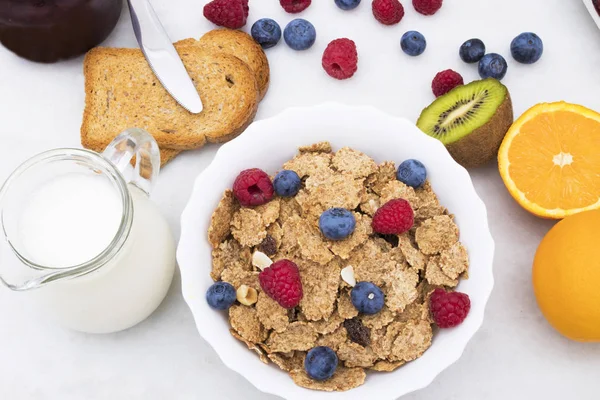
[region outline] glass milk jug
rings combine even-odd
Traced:
[[[9,288],[33,299],[45,313],[66,327],[89,333],[116,332],[133,326],[147,318],[162,302],[171,284],[175,266],[175,244],[167,222],[149,198],[150,193],[159,173],[160,157],[158,146],[150,134],[140,129],[130,129],[117,137],[102,154],[80,149],[58,149],[39,154],[21,165],[8,179],[0,191],[0,224],[2,228],[0,246],[0,280]],[[136,156],[135,168],[129,162]]]

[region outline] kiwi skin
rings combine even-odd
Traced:
[[[466,168],[476,168],[484,165],[496,158],[501,144],[505,136],[514,120],[513,110],[511,98],[507,90],[505,99],[498,108],[492,118],[485,124],[459,140],[446,146],[449,152],[456,162]]]

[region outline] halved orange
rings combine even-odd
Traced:
[[[500,173],[509,192],[520,205],[534,214],[542,217],[558,219],[587,210],[600,209],[600,114],[583,106],[561,102],[539,104],[526,111],[510,128],[501,145],[498,156]]]

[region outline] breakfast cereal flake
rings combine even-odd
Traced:
[[[394,371],[405,364],[406,362],[402,361],[390,362],[385,360],[381,360],[376,363],[369,369],[380,372],[392,372]]]
[[[376,314],[372,315],[362,315],[361,319],[364,325],[372,329],[379,329],[388,325],[395,319],[396,313],[392,312],[387,306],[384,306],[382,310]]]
[[[258,319],[256,310],[254,307],[250,307],[238,305],[234,305],[229,310],[229,317],[231,326],[243,339],[253,343],[263,342],[268,336],[268,332]]]
[[[269,359],[262,348],[261,348],[255,343],[246,340],[241,336],[233,329],[230,329],[230,333],[233,337],[242,342],[246,344],[248,348],[249,349],[255,352],[259,357],[262,362],[266,364],[269,364]]]
[[[379,196],[373,193],[365,192],[365,195],[361,199],[360,210],[364,213],[372,217],[381,205]]]
[[[314,328],[319,334],[324,335],[334,332],[337,328],[341,326],[345,319],[338,314],[337,308],[329,318],[313,322],[312,324]]]
[[[306,220],[296,217],[296,219],[291,220],[293,230],[299,246],[302,257],[322,265],[329,263],[334,258],[334,254],[329,249],[326,242],[317,228],[310,225]]]
[[[262,218],[262,222],[265,227],[267,227],[273,223],[278,219],[280,212],[280,208],[281,204],[279,199],[275,198],[268,203],[260,206],[255,207],[254,210],[260,214]]]
[[[320,265],[309,261],[302,260],[298,260],[297,264],[302,278],[303,293],[303,297],[300,303],[300,307],[303,313],[308,320],[315,321],[328,318],[332,315],[336,301],[340,278],[341,265],[336,259],[324,265]]]
[[[315,345],[318,346],[326,346],[332,348],[335,352],[343,342],[344,344],[348,340],[348,336],[345,327],[341,326],[334,331],[330,333],[319,336]]]
[[[284,353],[296,350],[303,351],[307,351],[314,347],[318,335],[312,326],[304,322],[292,322],[286,330],[280,333],[276,332],[271,333],[266,343],[266,345],[270,352],[282,352]]]
[[[469,262],[467,251],[461,243],[457,242],[449,248],[440,252],[439,265],[445,275],[452,279],[456,279],[468,270]]]
[[[381,197],[381,203],[382,205],[393,199],[404,199],[408,201],[414,210],[418,203],[418,199],[413,188],[397,180],[392,180],[386,184],[382,190]]]
[[[341,344],[336,352],[340,360],[343,361],[346,367],[369,367],[373,366],[378,357],[370,347],[364,347],[351,341],[346,342]]]
[[[369,176],[366,183],[368,189],[378,195],[381,195],[386,185],[391,181],[396,180],[396,167],[394,162],[386,161],[379,165],[375,173]]]
[[[332,148],[330,142],[324,141],[323,142],[319,142],[311,145],[299,147],[299,153],[314,152],[319,152],[330,153],[332,152]]]
[[[451,246],[458,241],[459,235],[459,231],[451,216],[445,215],[434,217],[425,221],[416,229],[415,238],[419,248],[424,254],[429,255],[437,254]]]
[[[266,226],[263,222],[261,214],[252,209],[246,208],[242,208],[236,212],[231,223],[232,233],[235,239],[242,245],[251,247],[260,244],[267,234],[266,230]]]
[[[246,285],[255,289],[258,290],[260,289],[260,285],[258,277],[259,272],[254,271],[250,271],[241,268],[235,264],[233,264],[224,270],[221,275],[221,280],[225,282],[229,283],[237,289],[242,285]]]
[[[256,304],[257,315],[259,320],[267,330],[275,330],[275,332],[282,332],[286,330],[289,324],[288,314],[288,310],[282,307],[263,292],[260,292],[258,296],[258,300]]]
[[[418,271],[424,270],[426,263],[426,257],[417,249],[413,245],[408,234],[399,235],[399,246],[405,258],[409,265]]]
[[[429,259],[426,269],[425,277],[430,284],[443,286],[454,287],[458,285],[458,280],[451,278],[442,271],[440,264],[440,256],[434,256]]]
[[[336,170],[344,173],[348,173],[357,178],[365,178],[373,173],[377,170],[377,166],[373,159],[361,152],[348,147],[344,147],[336,152],[333,158],[332,163]]]
[[[221,280],[221,276],[224,270],[228,268],[236,268],[241,270],[252,271],[251,260],[251,254],[249,248],[243,248],[236,240],[229,240],[221,243],[212,250],[212,265],[211,278],[216,281]]]
[[[236,200],[231,190],[226,190],[211,218],[208,234],[209,241],[213,247],[216,247],[228,237],[230,233],[230,224],[234,214],[239,208],[239,204]]]
[[[351,319],[355,317],[359,314],[355,307],[353,305],[350,296],[349,291],[345,290],[341,290],[337,299],[337,310],[340,316],[346,319]]]
[[[405,325],[394,342],[392,346],[390,361],[404,361],[409,362],[419,357],[431,346],[433,333],[430,323],[426,321],[411,322]]]
[[[305,356],[305,352],[295,351],[289,353],[273,353],[267,354],[268,358],[281,369],[287,372],[290,372],[303,369],[304,360]]]
[[[386,277],[385,281],[384,292],[386,295],[386,306],[393,312],[402,312],[405,308],[408,305],[415,301],[418,296],[416,288],[419,280],[419,276],[417,272],[399,264],[392,273]]]
[[[310,378],[304,370],[297,370],[290,373],[290,375],[296,384],[299,386],[310,389],[330,392],[335,391],[347,391],[360,386],[365,382],[366,374],[363,368],[347,368],[339,366],[333,376],[333,377],[325,381],[317,381]]]
[[[331,153],[316,153],[313,152],[309,153],[301,153],[289,161],[284,164],[283,168],[287,170],[291,170],[295,172],[302,178],[309,176],[317,175],[324,172],[323,171],[331,170],[330,166],[332,157]]]
[[[280,207],[279,222],[283,227],[283,223],[293,216],[300,216],[302,211],[300,206],[295,198],[281,198],[280,201]]]

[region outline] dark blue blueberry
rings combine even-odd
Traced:
[[[331,348],[324,346],[320,346],[312,349],[307,353],[304,363],[305,370],[309,377],[318,381],[323,381],[332,377],[337,368],[338,362],[338,358],[335,352]]]
[[[356,8],[361,2],[361,0],[335,0],[335,4],[341,9],[346,10],[350,10]]]
[[[398,168],[396,176],[398,180],[405,184],[414,188],[418,188],[422,186],[425,182],[427,177],[427,171],[424,165],[419,161],[414,159],[410,159],[401,163]]]
[[[384,307],[384,295],[380,288],[371,282],[358,282],[351,292],[351,299],[354,306],[360,313],[372,315],[378,313]]]
[[[252,26],[251,30],[251,34],[255,41],[264,49],[270,48],[275,46],[279,41],[281,39],[282,33],[281,29],[278,23],[272,19],[267,18],[263,18],[255,22]]]
[[[500,81],[506,74],[508,67],[506,60],[501,55],[494,53],[487,54],[480,60],[478,68],[479,74],[483,79],[488,78],[494,78]]]
[[[514,59],[519,62],[525,64],[532,64],[538,61],[541,57],[543,53],[543,43],[540,37],[534,33],[527,32],[519,35],[511,42],[511,53]]]
[[[346,238],[354,232],[356,225],[356,220],[352,212],[343,208],[331,208],[322,213],[319,220],[319,226],[321,231],[325,237],[331,240],[341,240]]]
[[[273,182],[274,188],[277,194],[282,197],[292,197],[296,195],[300,189],[302,183],[300,178],[296,172],[289,170],[283,170],[277,174]]]
[[[208,290],[206,294],[206,299],[210,307],[217,310],[226,310],[230,308],[236,300],[236,291],[234,287],[230,284],[226,282],[217,282],[211,286]]]
[[[460,49],[459,53],[460,57],[464,62],[469,63],[474,63],[478,62],[482,59],[485,54],[485,44],[479,39],[470,39],[463,43]]]
[[[316,37],[316,31],[313,25],[309,22],[303,19],[293,19],[286,27],[283,34],[285,42],[287,43],[289,47],[295,50],[305,50],[311,47],[315,43]]]
[[[427,45],[425,37],[419,32],[415,31],[408,31],[402,36],[401,41],[401,47],[404,52],[408,55],[413,56],[417,56],[422,54],[425,50]]]

